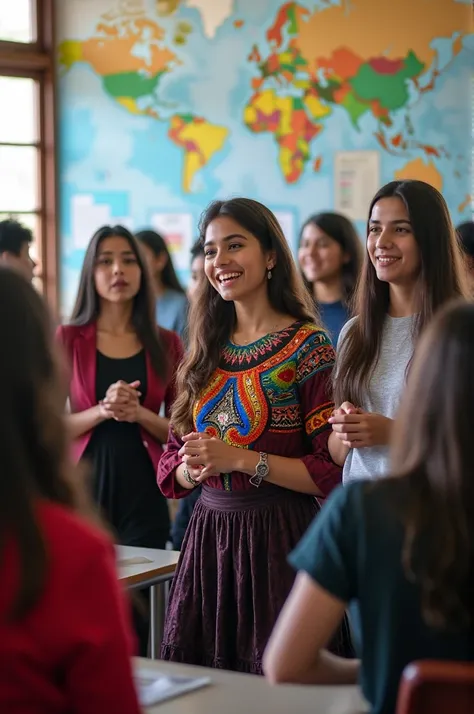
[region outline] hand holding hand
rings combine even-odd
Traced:
[[[187,465],[192,477],[197,481],[201,483],[210,477],[223,473],[229,473],[235,469],[237,447],[232,447],[216,437],[211,437],[205,433],[199,433],[193,432],[183,437],[184,444],[180,449],[179,454],[182,458],[183,462]]]
[[[142,394],[137,390],[141,383],[137,380],[129,384],[121,380],[111,385],[107,391],[105,398],[99,405],[105,415],[105,418],[113,418],[117,421],[135,422],[138,418],[140,407],[140,403],[139,399]]]
[[[367,412],[346,401],[340,408],[335,410],[332,417],[328,420],[337,438],[341,440],[344,445],[350,448],[360,448],[386,445],[389,443],[393,422],[394,421],[380,414]]]

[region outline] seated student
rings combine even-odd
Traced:
[[[474,304],[459,301],[444,310],[431,322],[416,351],[400,413],[395,423],[391,473],[392,477],[373,481],[358,481],[336,490],[290,558],[299,574],[264,655],[264,670],[272,682],[354,684],[360,674],[363,693],[372,706],[372,714],[394,714],[398,687],[403,668],[413,660],[428,659],[474,661],[474,496],[472,426],[468,416],[474,400]],[[324,649],[352,601],[361,625],[361,664],[333,656]]]
[[[0,311],[0,333],[2,337],[0,364],[3,380],[0,401],[0,713],[12,714],[139,714],[130,661],[133,645],[126,604],[117,579],[114,548],[106,534],[86,516],[87,503],[80,487],[84,477],[73,473],[67,457],[69,447],[62,415],[65,398],[53,349],[53,329],[41,298],[17,271],[0,268],[0,304],[7,307]]]

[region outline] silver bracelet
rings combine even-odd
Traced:
[[[190,484],[194,487],[197,487],[200,483],[197,481],[192,477],[186,464],[184,466],[183,473],[184,479]]]

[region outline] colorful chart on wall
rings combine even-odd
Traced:
[[[73,300],[85,246],[94,228],[105,223],[124,223],[132,228],[175,225],[171,240],[182,279],[187,280],[187,248],[195,236],[200,212],[212,199],[246,195],[268,204],[280,217],[285,233],[295,249],[300,222],[316,211],[346,206],[362,233],[367,188],[358,190],[357,181],[375,166],[381,183],[401,177],[425,179],[444,192],[455,221],[470,218],[471,111],[470,92],[474,47],[470,1],[447,0],[331,0],[288,2],[277,0],[70,0],[58,4],[58,64],[60,107],[60,169],[63,309],[66,314]]]

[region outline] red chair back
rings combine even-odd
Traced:
[[[406,667],[403,673],[398,695],[396,714],[474,714],[474,664],[448,661],[433,661],[427,660],[412,663]]]

